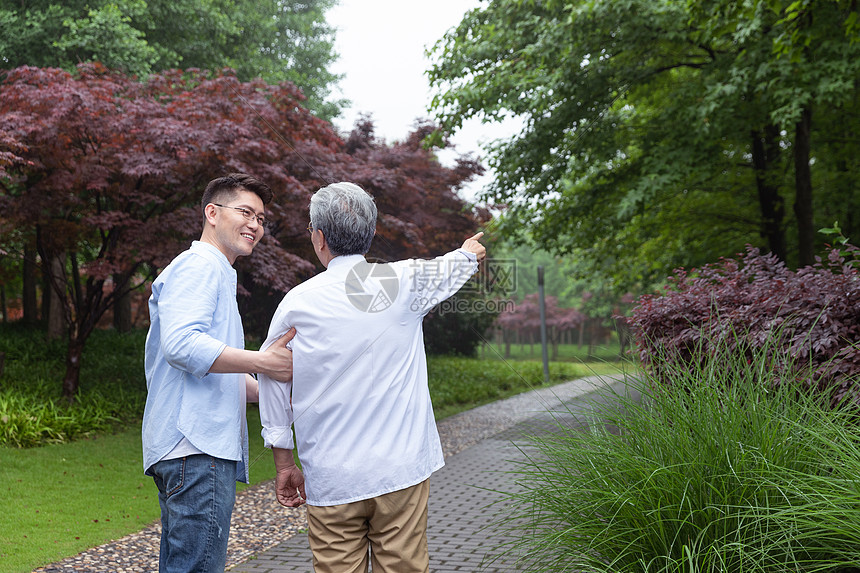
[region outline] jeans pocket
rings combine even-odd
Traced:
[[[186,467],[186,457],[160,461],[154,469],[154,479],[159,490],[165,498],[169,498],[173,495],[182,490],[185,481]]]

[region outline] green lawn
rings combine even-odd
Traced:
[[[35,567],[53,562],[141,529],[159,518],[157,491],[152,479],[143,474],[139,424],[115,433],[73,442],[26,449],[0,447],[0,482],[3,492],[0,508],[0,572],[30,572]],[[257,483],[274,478],[274,466],[270,452],[262,446],[258,409],[253,405],[248,409],[251,483]]]
[[[35,567],[52,562],[139,529],[158,518],[157,491],[151,479],[143,475],[139,428],[132,428],[118,433],[69,443],[24,449],[0,448],[0,486],[4,491],[0,514],[0,570],[10,572],[30,571]]]
[[[143,474],[139,418],[128,418],[111,432],[103,432],[74,441],[31,448],[0,446],[0,486],[4,489],[0,505],[0,572],[24,573],[141,529],[159,518],[157,491],[152,479]],[[543,386],[542,363],[520,355],[505,360],[487,348],[482,358],[432,357],[428,359],[431,393],[438,419],[479,405]],[[94,354],[88,357],[83,391],[115,396],[121,383],[129,408],[140,403],[142,351],[144,332],[123,337],[126,357],[117,365],[117,348],[110,336],[93,342]],[[61,377],[62,357],[48,348],[31,353],[32,369],[19,352],[14,370],[8,369],[0,393],[0,401],[14,389],[20,396],[30,385],[45,393]],[[271,453],[263,448],[257,407],[251,404],[248,411],[249,431],[251,440],[250,469],[252,484],[275,477]],[[562,349],[561,356],[571,356],[570,362],[554,362],[549,366],[553,384],[597,373],[617,372],[618,366],[608,361],[583,364],[576,359],[585,349]],[[38,370],[40,379],[24,383],[20,378]],[[20,379],[11,382],[10,371]],[[49,400],[43,393],[36,400]]]

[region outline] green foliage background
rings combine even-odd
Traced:
[[[856,234],[860,167],[860,31],[856,1],[732,0],[620,0],[616,1],[550,0],[543,2],[496,0],[472,10],[434,46],[430,79],[436,91],[432,106],[440,122],[454,132],[470,117],[492,122],[512,115],[523,120],[523,131],[490,147],[488,160],[498,176],[482,198],[506,207],[500,228],[506,236],[528,238],[547,250],[576,258],[578,278],[603,277],[616,293],[649,291],[678,266],[698,266],[741,251],[747,243],[774,250],[792,266],[806,262],[822,241],[813,230],[840,220],[850,237]],[[806,184],[811,186],[812,200],[806,201]],[[808,160],[801,146],[811,144]],[[812,171],[808,178],[802,171],[806,163]]]
[[[309,0],[302,2],[285,2],[281,0],[79,0],[60,2],[0,0],[0,69],[26,66],[72,68],[82,61],[99,61],[108,67],[139,75],[175,68],[197,68],[217,70],[227,67],[235,69],[240,80],[247,81],[260,77],[270,83],[291,81],[303,90],[309,108],[322,118],[330,119],[337,114],[343,101],[326,101],[339,77],[328,70],[335,59],[333,30],[326,22],[325,13],[337,0]]]

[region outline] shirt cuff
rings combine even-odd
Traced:
[[[214,363],[227,346],[227,344],[208,337],[201,336],[189,359],[189,370],[191,374],[199,379],[201,379],[208,374]]]
[[[264,440],[264,445],[267,449],[273,447],[290,450],[294,449],[294,445],[291,427],[287,426],[288,427],[279,427],[263,428],[261,434]]]
[[[473,262],[477,262],[477,256],[476,254],[466,250],[462,248],[457,248],[456,251],[465,255],[469,260]]]

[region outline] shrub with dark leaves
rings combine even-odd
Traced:
[[[773,255],[764,255],[749,246],[745,255],[689,271],[677,270],[663,294],[645,295],[640,298],[630,320],[635,333],[641,363],[653,372],[664,368],[685,368],[700,364],[717,341],[729,344],[734,352],[747,354],[765,348],[773,355],[772,368],[779,371],[781,380],[794,380],[826,394],[834,404],[847,397],[860,405],[860,273],[855,265],[858,260],[856,247],[831,250],[826,263],[819,259],[815,265],[792,271]]]

